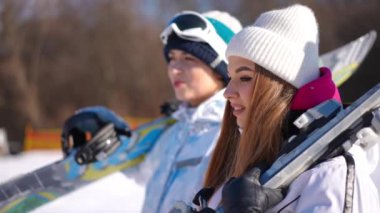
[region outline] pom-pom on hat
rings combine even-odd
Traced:
[[[245,28],[233,37],[227,48],[226,57],[233,56],[239,56],[248,59],[270,71],[270,72],[298,88],[319,77],[318,56],[319,40],[318,29],[318,25],[314,14],[310,8],[297,4],[286,8],[269,11],[262,14],[256,20],[253,25]]]

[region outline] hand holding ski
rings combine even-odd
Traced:
[[[280,189],[273,189],[265,187],[260,184],[259,179],[261,171],[258,167],[254,167],[241,176],[236,178],[231,179],[224,185],[222,193],[222,201],[223,207],[225,212],[264,212],[270,208],[275,205],[283,199],[282,193]]]

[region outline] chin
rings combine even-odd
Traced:
[[[189,102],[190,100],[190,98],[185,95],[181,94],[176,94],[177,101],[178,100],[184,102]]]
[[[242,129],[245,127],[243,126],[241,121],[237,120],[237,126]]]

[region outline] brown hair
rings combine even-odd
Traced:
[[[254,81],[254,86],[251,97],[247,122],[241,136],[236,123],[236,118],[233,116],[230,104],[227,104],[223,120],[221,133],[215,149],[206,175],[205,186],[218,188],[231,177],[242,175],[248,168],[259,163],[271,164],[274,160],[279,151],[282,139],[282,128],[285,117],[289,110],[291,101],[296,90],[293,86],[272,74],[260,66],[256,65],[256,69]]]

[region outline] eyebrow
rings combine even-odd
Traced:
[[[177,53],[183,56],[188,56],[195,57],[195,56],[191,54],[184,51],[179,51],[181,52]],[[168,52],[169,57],[171,55],[175,55],[175,52],[171,50],[171,51]]]
[[[235,72],[238,73],[238,72],[247,71],[254,71],[254,70],[247,66],[240,66],[242,67],[238,67]]]

